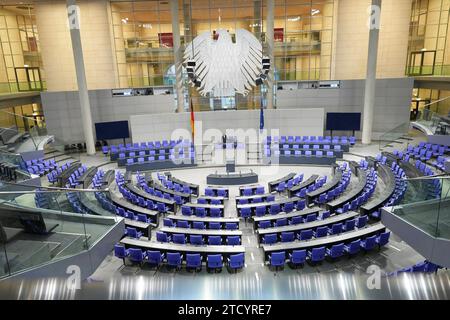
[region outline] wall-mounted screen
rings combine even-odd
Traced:
[[[326,130],[354,131],[359,131],[361,126],[361,113],[327,113],[326,126]]]
[[[95,127],[97,140],[105,140],[120,139],[124,139],[129,138],[129,128],[128,121],[114,121],[112,122],[107,122],[95,123]]]

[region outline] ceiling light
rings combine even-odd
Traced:
[[[293,17],[287,18],[287,20],[293,22],[301,20],[301,17],[299,16],[295,16],[297,17]]]
[[[312,9],[311,11],[311,15],[313,15],[313,16],[321,12],[320,11],[319,9]]]

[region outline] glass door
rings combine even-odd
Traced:
[[[408,72],[408,75],[412,76],[427,75],[434,75],[434,69],[435,65],[436,51],[434,50],[423,50],[419,51],[415,51],[410,53]]]
[[[15,70],[16,81],[18,89],[18,91],[41,91],[43,87],[41,79],[40,71],[38,67],[16,67]]]

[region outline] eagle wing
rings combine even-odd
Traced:
[[[201,82],[201,88],[200,86],[199,91],[202,95],[206,95],[206,92],[204,92],[205,78],[209,72],[213,55],[212,40],[210,32],[204,32],[193,39],[193,41],[186,45],[184,55],[184,61],[186,65],[188,61],[195,61],[195,73],[197,77]]]
[[[262,45],[254,35],[245,29],[236,29],[236,56],[240,69],[240,76],[239,87],[236,87],[236,92],[246,95],[251,88],[256,85],[255,81],[261,73],[262,67]]]

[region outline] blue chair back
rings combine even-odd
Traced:
[[[295,233],[293,232],[282,232],[281,235],[281,242],[290,242],[294,241],[295,237]]]
[[[210,268],[222,268],[223,264],[223,259],[221,254],[216,254],[212,255],[207,255],[207,266]]]
[[[286,255],[284,251],[280,252],[275,252],[270,255],[270,265],[272,266],[279,267],[284,265],[285,263]]]
[[[216,230],[221,229],[221,225],[220,222],[210,222],[209,225],[209,229],[213,229]]]
[[[177,267],[181,266],[182,261],[182,257],[180,253],[178,252],[173,252],[175,253],[168,252],[167,255],[167,263],[168,265],[173,267]]]
[[[302,264],[306,261],[306,250],[294,250],[290,255],[290,262],[295,265]]]
[[[221,236],[208,236],[208,244],[211,245],[220,245],[222,244],[222,240]]]
[[[149,250],[148,252],[147,250],[147,258],[149,263],[152,264],[159,265],[163,260],[164,255],[159,251],[153,251]]]
[[[313,248],[311,251],[310,258],[312,262],[317,262],[321,261],[325,259],[326,249],[325,247],[320,247],[316,248]]]
[[[275,234],[267,234],[263,236],[263,240],[262,238],[264,244],[273,244],[277,242],[277,235]]]
[[[230,255],[229,260],[229,266],[234,269],[242,268],[244,266],[245,258],[244,253],[238,253],[240,254]]]
[[[184,244],[186,243],[186,239],[185,234],[173,234],[173,242],[179,244]]]
[[[203,245],[203,240],[202,235],[190,235],[190,243],[194,245]]]
[[[238,236],[227,236],[227,245],[240,245],[240,237]]]
[[[140,263],[138,262],[143,262],[145,256],[144,255],[141,249],[137,248],[130,248],[129,251],[129,257],[130,261]]]

